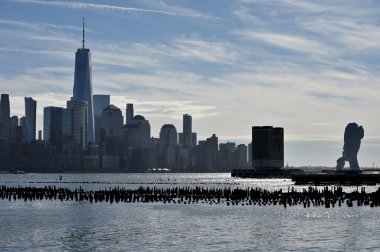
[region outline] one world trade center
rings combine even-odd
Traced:
[[[83,21],[83,31],[82,48],[80,48],[76,51],[75,64],[74,84],[73,91],[73,96],[74,100],[78,100],[87,101],[88,106],[87,115],[87,129],[86,136],[87,142],[94,142],[94,124],[93,107],[92,84],[92,76],[91,57],[90,50],[85,47],[84,20]]]

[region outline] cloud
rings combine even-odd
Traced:
[[[95,44],[93,50],[94,61],[98,61],[98,63],[131,67],[143,67],[147,68],[155,67],[156,70],[165,67],[178,67],[178,61],[189,62],[207,62],[215,64],[225,64],[229,65],[235,63],[240,53],[239,49],[227,42],[182,37],[173,38],[157,43],[125,43],[122,45],[115,43],[109,43]]]
[[[220,114],[216,110],[216,106],[205,105],[198,101],[172,100],[144,100],[122,96],[113,95],[111,98],[113,104],[118,104],[121,108],[125,108],[126,102],[133,103],[135,108],[136,114],[142,114],[148,118],[152,118],[156,117],[161,118],[163,117],[167,119],[174,120],[180,120],[182,117],[182,115],[191,111],[192,116],[197,120]]]
[[[327,92],[311,91],[308,93],[312,96],[322,100],[329,101],[343,101],[349,103],[361,101],[360,98],[357,97],[353,95],[349,96],[345,95],[335,94]]]
[[[135,12],[157,14],[175,16],[181,16],[185,17],[198,18],[217,19],[217,17],[200,13],[177,11],[179,12],[160,10],[148,9],[129,7],[117,6],[113,5],[101,4],[90,3],[78,2],[67,2],[55,1],[33,0],[16,0],[17,2],[24,3],[41,5],[45,6],[65,8],[78,9],[100,10],[105,11],[116,11],[124,13],[128,13]]]
[[[52,56],[52,57],[57,58],[67,59],[74,60],[74,56],[75,56],[72,52],[66,51],[46,50],[41,50],[25,49],[21,49],[5,47],[0,47],[0,51],[7,52],[17,53],[30,54],[36,54]]]
[[[42,47],[45,49],[40,51],[49,50],[52,48],[62,48],[70,46],[79,42],[78,40],[72,36],[72,31],[76,31],[80,29],[73,26],[31,22],[27,22],[15,20],[0,19],[0,36],[3,36],[2,48],[8,47],[13,48],[20,48],[20,50],[28,50],[28,48],[33,48],[36,53],[36,48]]]
[[[243,38],[258,42],[262,42],[270,45],[282,48],[305,53],[316,54],[328,54],[330,50],[327,46],[322,44],[316,40],[299,36],[284,34],[273,32],[256,32],[247,30],[245,31],[237,31],[233,33],[240,36]]]
[[[234,62],[238,57],[238,50],[230,44],[225,42],[213,41],[209,41],[184,38],[176,39],[173,40],[175,48],[171,51],[174,53],[175,51],[174,57],[179,58],[186,58],[189,60],[198,60],[211,62],[216,63],[223,63],[230,64]]]
[[[373,51],[380,48],[378,41],[380,40],[380,28],[370,20],[361,19],[357,20],[351,17],[326,17],[328,18],[314,17],[316,18],[311,18],[295,23],[303,29],[319,34],[327,40],[331,41],[340,46],[340,48],[336,48],[341,51],[344,50],[348,53],[355,53],[363,51]]]
[[[153,9],[158,9],[156,10],[167,11],[177,13],[183,13],[192,16],[192,15],[197,16],[201,15],[201,16],[205,15],[208,17],[216,19],[220,19],[221,18],[208,14],[203,14],[192,9],[187,8],[179,6],[170,5],[161,0],[139,0],[138,3]]]
[[[0,19],[0,24],[5,25],[9,25],[21,27],[29,29],[37,30],[54,29],[59,29],[70,30],[81,31],[82,27],[71,26],[67,25],[60,25],[48,23],[28,22],[26,22],[18,20]],[[86,31],[91,31],[91,29],[86,28]]]
[[[247,0],[241,0],[242,3],[249,4],[254,4],[258,6],[269,6],[274,7],[277,9],[281,9],[281,13],[285,13],[289,14],[300,13],[304,15],[327,15],[325,14],[334,15],[348,15],[359,16],[371,14],[375,14],[377,12],[378,8],[376,4],[371,5],[370,2],[372,1],[363,1],[359,2],[352,0],[346,0],[336,1],[332,2],[328,0],[315,1],[311,0]]]

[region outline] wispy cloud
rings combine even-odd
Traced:
[[[167,12],[180,13],[187,14],[187,15],[196,17],[199,16],[204,16],[216,19],[220,19],[221,18],[208,14],[201,13],[192,9],[181,6],[177,6],[170,4],[168,4],[162,0],[140,0],[137,2],[142,5],[148,7],[148,8]],[[171,1],[172,4],[175,1]]]
[[[175,16],[179,16],[195,18],[217,19],[219,18],[209,15],[200,13],[188,12],[189,11],[184,12],[180,9],[178,12],[170,11],[149,9],[130,7],[119,6],[103,4],[88,3],[80,2],[67,2],[55,1],[33,0],[14,0],[21,3],[35,4],[47,6],[64,8],[81,9],[97,10],[108,11],[116,11],[126,13],[136,12],[156,14]]]
[[[237,31],[233,33],[244,38],[265,43],[282,48],[302,52],[313,54],[326,54],[330,51],[327,46],[322,44],[317,41],[312,39],[294,35],[282,34],[274,32],[265,32],[243,31]]]
[[[345,17],[330,17],[326,18],[314,17],[316,18],[311,18],[295,23],[303,29],[319,34],[327,40],[331,41],[339,47],[341,47],[340,51],[349,49],[349,53],[355,53],[363,51],[375,50],[380,48],[378,41],[380,40],[380,28],[371,21],[356,20],[355,18]]]
[[[0,47],[0,51],[7,52],[33,54],[37,54],[48,55],[57,58],[61,58],[73,60],[74,58],[74,56],[72,52],[67,51],[63,51],[45,50],[39,50],[27,49],[23,49],[4,47]]]
[[[40,30],[45,30],[46,28],[55,29],[73,30],[78,31],[82,30],[82,28],[80,27],[65,25],[60,25],[48,23],[28,22],[18,20],[0,19],[0,25],[9,25],[21,27],[29,29]],[[92,30],[87,28],[88,29],[85,30],[90,31]]]

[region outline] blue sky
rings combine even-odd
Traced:
[[[379,101],[380,45],[380,3],[374,0],[351,1],[251,0],[177,1],[149,0],[127,1],[79,1],[1,0],[0,5],[0,74],[1,92],[11,94],[11,114],[23,116],[23,96],[33,96],[38,102],[38,129],[42,128],[42,110],[45,105],[63,106],[72,94],[75,50],[81,46],[82,17],[86,18],[86,45],[92,52],[94,94],[110,94],[112,103],[125,111],[125,103],[134,103],[136,112],[145,116],[151,123],[153,136],[158,136],[160,127],[165,123],[174,123],[180,132],[182,128],[182,114],[189,113],[193,115],[193,127],[201,139],[217,133],[221,143],[228,140],[247,144],[251,137],[251,125],[271,125],[285,127],[285,160],[291,165],[334,165],[342,150],[344,127],[353,120],[364,127],[365,133],[358,161],[364,166],[380,165]]]

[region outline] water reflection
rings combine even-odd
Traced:
[[[43,251],[58,250],[81,251],[230,251],[267,250],[271,251],[288,250],[302,251],[307,250],[328,251],[355,250],[377,250],[380,246],[377,234],[380,230],[378,217],[380,213],[379,208],[357,207],[348,208],[344,206],[336,208],[313,207],[305,210],[302,206],[283,208],[276,206],[236,206],[197,204],[180,205],[156,203],[116,204],[102,203],[92,204],[85,202],[35,201],[29,202],[0,200],[0,251],[17,251],[30,250]],[[205,183],[209,186],[259,186],[267,189],[274,188],[286,188],[292,185],[289,180],[250,180],[232,179],[226,173],[215,176],[208,174],[176,174],[176,183],[197,187],[201,183]],[[100,181],[95,184],[83,184],[73,183],[68,185],[75,187],[111,187],[120,183],[132,183],[120,185],[128,187],[140,183],[153,183],[169,179],[174,179],[174,175],[156,175],[144,174],[124,175],[65,174],[63,178],[67,181]],[[44,186],[44,181],[53,181],[57,174],[26,174],[20,177],[14,174],[0,177],[0,184],[5,182],[23,185],[27,183]],[[372,190],[378,187],[368,187],[367,191]],[[171,186],[162,183],[158,186]],[[352,186],[345,189],[350,190]]]

